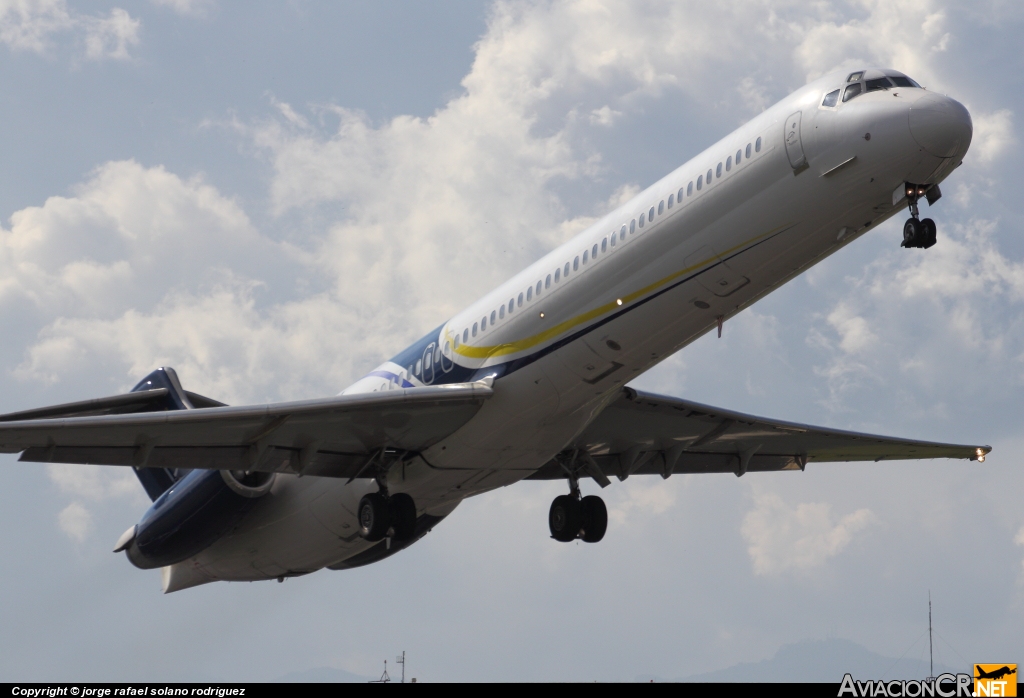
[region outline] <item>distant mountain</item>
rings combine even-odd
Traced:
[[[784,646],[770,659],[758,662],[740,663],[724,669],[689,676],[674,680],[684,682],[809,682],[840,683],[845,673],[851,673],[855,679],[864,680],[923,679],[929,675],[929,661],[907,657],[899,659],[877,654],[852,641],[841,639],[809,640]],[[935,664],[935,673],[956,672],[957,670],[944,665]],[[636,677],[641,681],[665,679],[649,677]],[[961,667],[959,671],[968,672],[971,667]]]
[[[344,670],[327,667],[319,667],[300,671],[291,672],[270,681],[270,683],[365,683],[371,680],[371,677],[360,676]]]

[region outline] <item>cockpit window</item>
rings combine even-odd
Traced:
[[[835,107],[838,101],[840,90],[836,89],[826,95],[822,103],[822,107]]]
[[[890,76],[889,79],[898,87],[913,87],[918,88],[921,86],[911,79],[907,77],[903,76]]]
[[[892,85],[888,78],[882,77],[883,78],[871,79],[866,81],[867,92],[889,89]]]
[[[843,97],[843,101],[844,103],[861,94],[862,90],[862,85],[859,83],[855,83],[846,87]]]
[[[847,81],[848,83],[860,81],[863,76],[863,71],[853,73],[848,77]]]

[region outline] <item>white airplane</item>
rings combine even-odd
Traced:
[[[128,394],[0,416],[0,452],[21,453],[20,461],[132,466],[154,504],[114,547],[141,569],[162,568],[164,593],[214,581],[280,580],[326,568],[340,571],[380,560],[416,542],[467,497],[528,479],[566,479],[569,493],[555,498],[548,515],[551,534],[557,541],[600,541],[607,527],[607,512],[601,497],[581,495],[580,479],[589,478],[602,488],[633,475],[801,470],[810,462],[932,458],[984,459],[990,447],[931,443],[788,423],[633,390],[626,383],[764,296],[893,215],[909,207],[902,246],[925,249],[936,243],[936,224],[918,216],[919,198],[935,204],[941,181],[960,165],[973,137],[970,115],[959,102],[924,89],[895,70],[866,69],[829,75],[808,84],[701,153],[351,385],[335,398],[234,408],[183,389],[172,368],[154,370]]]

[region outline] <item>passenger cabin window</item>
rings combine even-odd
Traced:
[[[675,194],[670,194],[667,201],[667,206],[670,210],[671,209],[674,203]]]
[[[595,243],[592,248],[591,252],[591,256],[596,259],[596,258],[598,254],[598,245],[599,244]]]
[[[488,317],[484,316],[481,321],[480,325],[481,331],[485,331],[487,327],[487,318]]]
[[[574,258],[572,266],[573,271],[575,271],[579,269],[579,264],[580,260],[579,256],[578,256]]]
[[[748,143],[745,150],[745,154],[748,159],[751,157],[751,144]]]
[[[601,241],[601,252],[603,253],[607,251],[607,238],[606,238]],[[612,237],[613,245],[614,243],[614,234]]]
[[[886,76],[881,78],[866,80],[866,91],[868,92],[880,90],[886,90],[892,87],[892,84]]]
[[[699,192],[702,189],[703,181],[703,175],[699,175],[701,176],[698,176],[696,187]]]
[[[660,203],[659,201],[658,210],[658,215],[662,215],[664,211],[664,207],[665,203],[663,199]]]
[[[693,192],[693,183],[692,181],[688,183],[687,188],[687,196],[691,196]]]
[[[527,289],[526,298],[528,303],[531,299],[532,301],[533,293],[533,288],[532,286]]]
[[[459,345],[459,339],[458,335],[455,335],[453,339],[453,348],[457,350]]]
[[[685,188],[681,187],[678,192],[677,195],[677,199],[680,203],[681,202],[684,196],[684,189]],[[692,187],[692,182],[691,184],[691,189]]]
[[[861,94],[862,90],[862,85],[859,83],[855,83],[846,87],[842,100],[844,103]]]
[[[655,209],[652,205],[648,213],[648,220],[652,223],[655,216]]]
[[[560,276],[561,270],[557,268],[554,274],[554,280],[557,284],[560,280]]]
[[[708,185],[710,185],[712,181],[712,171],[713,170],[709,169],[706,174],[706,181]]]
[[[521,292],[518,296],[518,306],[522,308],[524,298],[522,293]],[[549,278],[550,280],[550,275]]]
[[[512,313],[515,307],[515,301],[514,299],[510,299],[508,306],[508,313]]]
[[[636,226],[636,221],[637,220],[633,219],[630,221],[629,228],[629,233],[632,234],[635,232]]]
[[[639,227],[643,229],[645,222],[645,214],[641,214],[639,217]]]
[[[721,162],[717,164],[716,171],[716,177],[720,179],[722,175],[722,171],[723,165]]]
[[[536,285],[536,294],[538,297],[541,293],[541,281],[538,281]]]
[[[464,343],[468,341],[468,332],[469,332],[468,328],[463,330],[463,341]],[[475,336],[475,332],[474,330],[474,334]]]
[[[490,314],[490,319],[491,325],[494,325],[496,320],[496,311],[492,310]]]
[[[732,165],[732,156],[729,156],[726,161],[726,171],[731,171]]]
[[[614,230],[609,237],[609,238],[611,246],[614,247],[617,243],[618,236],[616,232]]]
[[[500,319],[504,319],[505,315],[505,307],[506,306],[502,305],[499,310],[499,311],[498,315]]]
[[[588,261],[588,252],[590,252],[586,250],[583,252],[582,263],[585,265]]]
[[[761,149],[762,139],[761,137],[758,137],[755,142],[755,152],[760,152]]]
[[[472,329],[472,336],[477,336],[478,328],[478,323],[474,322]]]
[[[742,154],[742,150],[737,150],[735,157],[735,161],[737,165],[741,162]]]
[[[419,377],[421,373],[422,361],[421,359],[417,359],[415,363],[414,374]]]
[[[824,107],[835,107],[838,101],[840,90],[836,89],[826,94],[823,100],[822,105]]]
[[[624,240],[627,232],[627,227],[625,224],[621,227],[620,232],[620,240]]]
[[[544,286],[544,288],[550,288],[552,279],[552,275],[548,274],[545,279]],[[557,275],[557,269],[556,271],[556,277]]]
[[[563,270],[563,276],[567,277],[569,274],[569,262],[566,262],[566,263]]]

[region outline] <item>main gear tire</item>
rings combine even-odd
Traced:
[[[391,508],[387,499],[381,493],[370,493],[361,498],[358,509],[359,535],[367,541],[375,542],[383,539],[391,527]]]
[[[407,541],[413,538],[415,532],[416,518],[416,506],[411,496],[405,493],[396,493],[391,496],[390,500],[392,517],[391,521],[394,532],[394,539],[398,541]]]
[[[581,537],[584,542],[595,543],[603,539],[607,529],[608,517],[606,506],[602,498],[594,495],[590,495],[583,498],[581,502],[582,524],[582,533]]]
[[[568,495],[562,495],[554,498],[549,511],[549,528],[553,539],[563,542],[573,541],[579,534],[582,524],[582,513],[580,503],[576,498]]]

